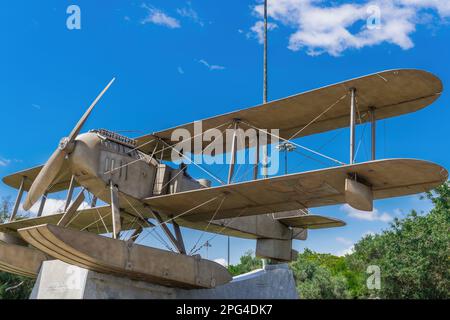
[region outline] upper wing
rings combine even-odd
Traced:
[[[369,121],[368,111],[370,107],[376,107],[376,119],[382,119],[392,117],[416,111],[427,106],[438,98],[443,89],[441,81],[434,75],[424,71],[407,69],[386,71],[332,85],[270,102],[266,104],[225,114],[202,120],[202,128],[203,132],[231,122],[235,119],[240,119],[262,129],[280,129],[280,136],[285,139],[290,139],[292,135],[298,133],[295,137],[300,137],[349,126],[350,107],[350,98],[348,94],[350,88],[356,88],[356,92],[359,114],[363,123]],[[194,137],[194,122],[136,138],[141,150],[145,152],[158,151],[165,149],[163,159],[170,159],[170,148],[158,142],[157,137],[170,144],[177,143],[171,141],[171,134],[177,129],[186,129]],[[329,108],[331,108],[319,118],[315,119]],[[203,148],[210,142],[204,141]]]
[[[439,185],[447,180],[448,172],[442,167],[436,164],[420,160],[404,159],[388,159],[343,166],[281,176],[227,185],[147,198],[142,200],[155,210],[175,216],[180,215],[184,218],[192,221],[209,220],[215,215],[215,219],[270,213],[313,207],[345,203],[345,179],[351,174],[355,174],[372,186],[374,199],[379,199],[421,193]],[[225,199],[219,209],[217,209],[225,196]]]
[[[5,184],[9,186],[14,188],[19,189],[23,178],[25,177],[24,186],[24,191],[28,191],[30,188],[33,182],[43,167],[43,165],[32,168],[14,173],[10,175],[6,176],[2,179]],[[62,169],[60,176],[56,178],[56,183],[52,185],[51,189],[48,191],[51,193],[60,191],[68,189],[70,184],[71,176],[70,170]]]

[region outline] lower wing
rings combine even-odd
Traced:
[[[345,179],[355,175],[371,187],[374,199],[381,199],[415,194],[428,191],[447,180],[448,173],[443,167],[427,161],[408,159],[387,159],[342,166],[244,182],[153,197],[142,200],[154,210],[173,216],[179,216],[191,221],[208,221],[213,218],[218,219],[230,218],[240,216],[255,215],[345,203]]]

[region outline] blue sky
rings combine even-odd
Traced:
[[[113,130],[134,130],[129,136],[136,136],[190,121],[259,104],[262,98],[262,47],[258,40],[258,1],[128,1],[55,1],[2,1],[0,5],[0,35],[3,41],[0,56],[0,103],[3,123],[0,129],[0,176],[45,162],[61,138],[67,134],[98,92],[114,75],[117,80],[99,104],[84,129],[104,127]],[[381,70],[400,68],[415,68],[427,70],[439,76],[446,87],[450,80],[450,30],[449,25],[450,1],[416,0],[374,1],[333,1],[283,0],[270,5],[269,100],[275,99]],[[447,107],[450,101],[449,93],[444,89],[442,96],[430,107],[413,114],[378,122],[378,158],[406,157],[426,159],[450,168],[448,153],[450,142],[446,137],[450,112]],[[341,218],[348,223],[347,227],[310,232],[308,240],[294,243],[297,250],[307,247],[322,252],[341,254],[363,235],[386,228],[390,217],[403,216],[412,209],[429,210],[429,203],[414,196],[375,202],[376,211],[364,219],[347,208],[340,206],[317,208],[313,212]],[[348,156],[348,129],[344,129],[298,140],[303,145],[314,148],[326,144],[321,151],[345,162]],[[69,30],[66,26],[67,6],[77,4],[81,10],[81,30]],[[232,238],[232,263],[236,263],[243,252],[254,248],[255,242]],[[380,28],[366,31],[367,7],[374,4],[378,6],[381,15]],[[219,236],[213,239],[209,254],[210,259],[226,258],[226,238]],[[316,165],[311,161],[293,154],[289,160],[289,172],[308,170]],[[364,139],[357,161],[367,160],[368,143]],[[199,232],[185,231],[188,247],[198,238]],[[0,183],[0,196],[14,196],[15,191]],[[224,174],[223,168],[211,168],[219,175]],[[193,168],[192,175],[200,178],[200,173]]]

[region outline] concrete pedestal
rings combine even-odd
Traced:
[[[58,260],[44,261],[39,274],[36,283],[29,299],[298,299],[293,273],[288,268],[287,264],[273,265],[268,265],[261,269],[235,277],[230,283],[211,289],[194,289],[190,290],[171,288],[140,281],[136,281],[125,278],[99,273],[70,265]]]

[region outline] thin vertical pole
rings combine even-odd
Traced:
[[[43,210],[45,206],[46,199],[47,199],[48,194],[46,191],[42,197],[37,216],[40,217],[42,216]]]
[[[98,198],[94,195],[92,196],[91,205],[90,203],[91,208],[92,208],[96,207],[97,199]]]
[[[350,164],[354,164],[355,141],[355,120],[356,116],[355,109],[355,95],[356,89],[354,88],[350,88],[351,93],[351,97],[350,116]]]
[[[229,268],[230,264],[230,236],[228,236],[228,241],[227,252],[228,250],[227,257],[227,265]]]
[[[27,177],[22,177],[21,183],[19,189],[16,199],[11,216],[10,217],[10,222],[12,222],[15,218],[17,214],[19,207],[23,194],[24,189],[24,185],[26,178]]]
[[[376,122],[375,107],[370,107],[369,109],[371,125],[371,158],[372,160],[376,160]]]
[[[231,183],[234,172],[234,168],[236,160],[236,155],[237,149],[236,151],[237,136],[238,122],[236,121],[235,120],[234,125],[233,138],[231,152],[230,164],[229,168],[228,179],[227,183],[229,184]]]
[[[265,0],[264,3],[264,61],[264,65],[263,92],[263,104],[267,103],[268,82],[267,75],[267,50],[268,46],[267,31],[267,0]]]
[[[110,183],[111,210],[112,216],[112,224],[113,230],[112,235],[113,239],[118,239],[120,235],[121,229],[120,209],[119,204],[119,196],[117,187],[113,185],[112,180]]]
[[[268,72],[267,63],[268,57],[267,52],[268,46],[267,17],[267,0],[265,0],[264,3],[264,60],[263,65],[264,63],[263,78],[263,104],[266,104],[268,100]],[[268,157],[267,144],[262,146],[263,168],[263,177],[266,178],[268,177],[267,172],[267,161]]]
[[[261,147],[262,149],[263,158],[262,161],[263,173],[262,171],[263,178],[268,178],[268,153],[267,148],[268,142],[266,142],[266,144]]]
[[[256,136],[255,157],[255,163],[253,172],[253,176],[254,180],[258,179],[259,160],[259,154],[260,150],[259,145],[259,131],[256,132]]]
[[[268,47],[267,26],[267,1],[269,0],[264,0],[264,74],[264,78],[263,83],[264,81],[263,90],[263,104],[267,103],[268,92],[268,88],[267,65],[267,51]],[[266,141],[266,145],[262,146],[263,168],[263,177],[266,178],[268,177],[267,172],[268,153],[267,148],[268,141]]]
[[[285,154],[285,174],[288,174],[288,151],[286,148],[284,152]]]

